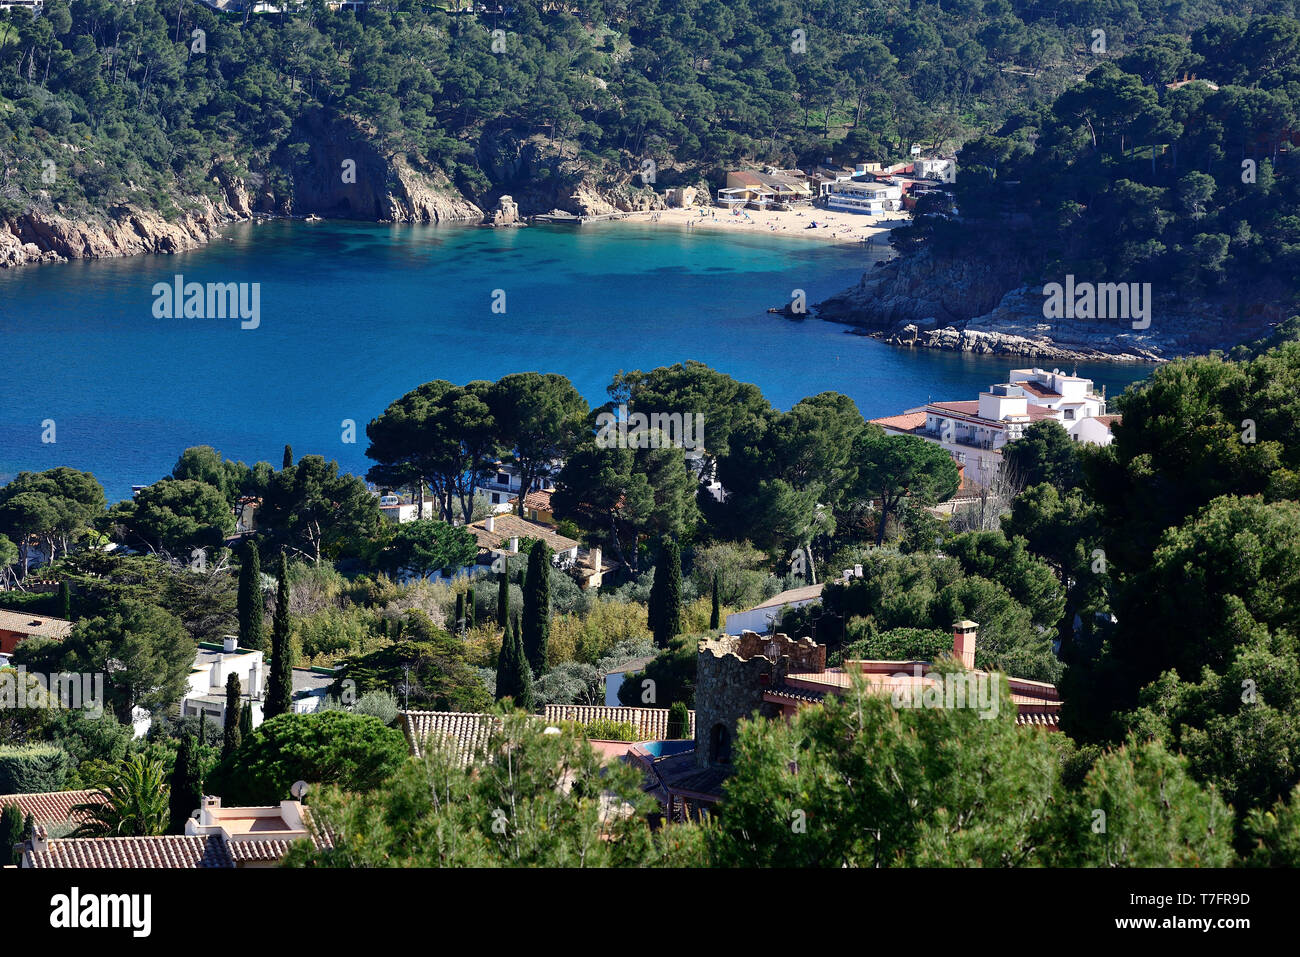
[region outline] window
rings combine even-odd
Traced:
[[[497,476],[497,484],[508,485],[510,484],[510,477],[507,473],[498,471]]]
[[[491,493],[491,503],[495,505],[500,503],[500,494],[495,492]]]
[[[1073,420],[1075,416],[1075,411],[1072,409],[1065,409],[1064,412],[1064,418],[1067,420]]]
[[[730,764],[731,751],[730,732],[724,724],[718,723],[713,728],[710,734],[710,753],[713,764]]]

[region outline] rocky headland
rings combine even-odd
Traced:
[[[1076,360],[1160,361],[1223,349],[1264,336],[1282,317],[1269,304],[1268,291],[1260,290],[1259,302],[1228,305],[1175,296],[1156,297],[1147,329],[1135,329],[1131,320],[1044,318],[1043,284],[1021,282],[1024,264],[994,255],[981,259],[944,259],[924,250],[881,263],[866,273],[856,285],[814,306],[817,318],[849,325],[853,332],[903,346],[1057,361]]]

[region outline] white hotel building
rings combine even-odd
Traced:
[[[1095,390],[1093,380],[1035,368],[1011,370],[1008,382],[994,385],[974,401],[933,402],[898,415],[871,420],[889,433],[913,435],[942,446],[963,469],[964,479],[986,486],[997,476],[1002,461],[1001,448],[1020,437],[1028,425],[1047,418],[1059,422],[1075,441],[1107,446],[1112,440],[1111,427],[1120,417],[1106,414],[1106,397]]]
[[[875,215],[901,208],[902,186],[889,183],[846,181],[823,184],[827,209]]]

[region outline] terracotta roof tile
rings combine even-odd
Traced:
[[[46,869],[84,868],[120,868],[185,869],[233,867],[235,863],[224,840],[218,836],[158,836],[148,837],[57,839],[49,840],[45,851],[25,851],[24,862],[27,867]]]
[[[71,631],[73,626],[70,621],[46,615],[35,615],[31,613],[0,609],[0,630],[15,632],[30,637],[44,637],[62,641]]]
[[[401,712],[403,729],[413,756],[421,757],[426,750],[431,737],[450,741],[464,762],[469,763],[478,749],[486,743],[495,723],[501,720],[496,716],[484,713],[416,711]]]
[[[544,718],[549,722],[573,721],[585,726],[597,721],[632,722],[641,740],[667,740],[669,709],[609,706],[552,705],[545,705]],[[689,711],[690,720],[689,737],[695,737],[695,711]]]
[[[16,805],[25,817],[30,813],[35,823],[44,824],[79,823],[81,814],[74,821],[71,808],[77,804],[96,802],[107,803],[105,798],[96,790],[75,790],[69,791],[0,795],[0,808],[10,804]]]

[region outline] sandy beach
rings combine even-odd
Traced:
[[[872,216],[812,207],[800,210],[770,211],[741,210],[736,212],[718,207],[692,207],[632,213],[624,221],[674,226],[679,228],[721,230],[747,233],[768,233],[794,238],[805,238],[835,242],[888,244],[888,233],[892,228],[908,224],[911,215],[905,212],[891,213],[887,216]],[[817,228],[809,228],[815,222]]]

